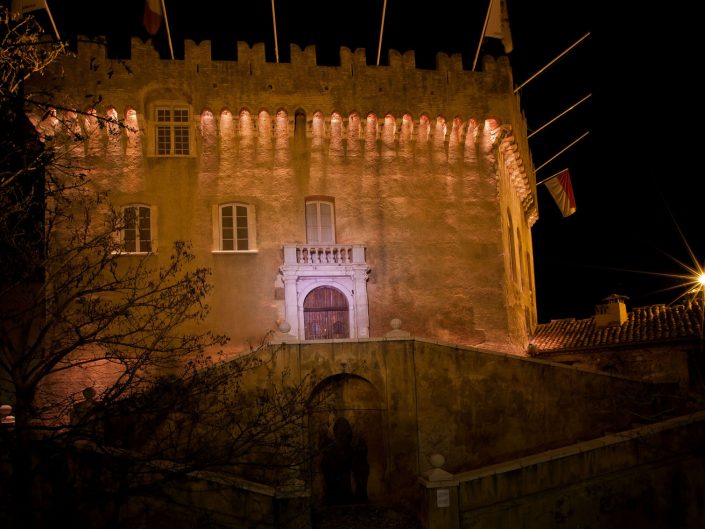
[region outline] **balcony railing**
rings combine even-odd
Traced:
[[[361,245],[351,245],[331,244],[327,245],[313,244],[292,244],[290,245],[284,245],[284,264],[289,265],[293,264],[302,265],[334,265],[365,264],[365,247]]]

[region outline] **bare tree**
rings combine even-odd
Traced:
[[[40,104],[23,94],[22,80],[45,69],[65,48],[44,39],[39,26],[28,17],[13,21],[5,11],[0,11],[0,112],[8,124],[0,136],[0,402],[13,404],[15,426],[1,428],[3,467],[12,477],[12,486],[3,492],[3,510],[12,506],[10,518],[0,519],[13,528],[53,524],[57,514],[75,525],[93,526],[98,507],[112,510],[107,518],[116,525],[130,497],[155,495],[166,480],[207,471],[236,474],[270,482],[297,477],[287,470],[306,457],[302,420],[311,403],[306,401],[314,376],[294,381],[284,372],[273,370],[273,353],[257,350],[230,362],[219,361],[218,352],[228,338],[208,332],[203,322],[208,312],[209,270],[198,266],[187,242],[174,241],[168,260],[150,254],[126,255],[120,237],[129,220],[111,207],[107,195],[95,191],[84,171],[73,163],[70,154],[84,139],[72,123],[60,121],[46,102]],[[51,134],[39,135],[26,117],[27,105],[39,105],[45,120],[52,121]],[[243,374],[257,371],[261,381],[259,388],[246,389],[240,384]]]

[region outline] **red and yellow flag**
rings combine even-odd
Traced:
[[[155,35],[160,28],[163,16],[161,0],[145,0],[145,6],[143,19],[143,23],[146,30],[150,35]]]

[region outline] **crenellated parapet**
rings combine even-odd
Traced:
[[[510,122],[512,78],[507,57],[485,57],[482,72],[464,71],[461,54],[437,54],[435,70],[417,69],[413,50],[402,53],[390,49],[386,66],[369,65],[365,49],[340,48],[340,66],[318,66],[315,46],[309,46],[302,50],[295,44],[291,45],[290,63],[271,63],[266,61],[264,44],[260,43],[250,46],[242,41],[237,44],[237,61],[211,60],[211,42],[185,41],[185,58],[181,60],[161,59],[151,44],[133,38],[130,60],[108,59],[104,43],[80,42],[76,56],[64,59],[61,64],[66,81],[99,93],[105,101],[114,100],[116,94],[126,91],[148,95],[151,91],[166,89],[187,94],[197,111],[207,107],[216,112],[227,106],[236,113],[244,106],[255,112],[263,108],[301,108],[309,115],[316,111],[356,111],[363,115],[373,111],[377,115],[410,113],[417,116],[426,111],[431,116],[442,115],[450,119],[457,115],[492,114],[504,122]]]
[[[161,59],[152,45],[133,38],[130,60],[108,59],[104,42],[79,42],[77,55],[63,58],[56,73],[61,77],[61,91],[53,100],[79,112],[60,111],[53,117],[85,132],[128,138],[123,144],[134,149],[141,140],[143,153],[150,157],[149,137],[154,125],[154,106],[165,101],[188,105],[194,137],[194,156],[210,151],[215,144],[222,148],[254,138],[258,149],[285,150],[296,137],[305,138],[311,149],[324,150],[328,156],[338,159],[377,151],[387,153],[378,163],[388,162],[396,155],[407,157],[411,153],[433,152],[432,160],[454,163],[477,163],[489,147],[498,150],[531,225],[537,217],[533,172],[526,139],[525,124],[513,92],[513,82],[507,57],[484,57],[482,72],[464,71],[461,54],[437,54],[435,70],[417,69],[414,52],[388,51],[388,66],[369,66],[365,49],[340,48],[340,66],[318,66],[315,46],[302,49],[292,43],[290,63],[266,62],[264,44],[237,43],[237,61],[212,60],[210,42],[186,41],[184,60]],[[50,134],[56,123],[41,122],[34,118],[43,134]],[[109,124],[117,120],[128,126],[117,131]],[[96,120],[102,118],[108,126],[100,127]],[[115,148],[115,142],[106,142],[107,148]]]

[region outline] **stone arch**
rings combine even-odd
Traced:
[[[240,135],[245,138],[251,138],[254,133],[254,125],[251,113],[247,107],[242,107],[238,113],[239,123],[238,131]]]
[[[137,120],[137,111],[135,107],[131,105],[126,105],[124,109],[123,115],[125,120],[133,119]]]
[[[383,144],[388,148],[393,148],[396,137],[396,120],[395,116],[391,113],[387,113],[384,118],[384,122],[382,127],[382,131],[381,135]]]
[[[387,469],[386,407],[380,391],[366,377],[349,373],[339,373],[328,377],[318,383],[311,393],[309,400],[309,436],[311,447],[316,455],[312,461],[311,474],[313,501],[317,504],[359,503],[369,500],[373,502],[384,500],[387,495]]]
[[[452,121],[451,134],[452,138],[458,143],[460,143],[464,130],[465,124],[460,116],[456,116]]]
[[[84,136],[91,141],[95,141],[96,137],[98,136],[99,126],[99,122],[96,109],[93,107],[88,107],[83,113],[83,118],[80,124],[82,128]]]
[[[445,142],[447,131],[447,122],[446,118],[442,115],[438,115],[436,119],[435,125],[434,136],[434,142],[437,144],[441,144]]]
[[[294,112],[294,136],[296,140],[300,142],[305,140],[306,136],[307,120],[307,116],[306,112],[303,108],[299,107]]]
[[[366,117],[365,124],[365,139],[366,149],[373,150],[377,140],[378,132],[378,125],[379,121],[377,115],[373,112],[369,112]]]
[[[348,117],[348,135],[349,139],[359,139],[360,135],[360,114],[356,111],[351,111]]]
[[[119,124],[118,113],[114,106],[110,105],[107,109],[104,116],[107,130],[110,137],[114,139],[120,135],[121,129]]]
[[[204,141],[210,144],[215,140],[216,132],[216,122],[214,114],[210,108],[204,107],[200,113],[200,131]]]
[[[427,113],[422,113],[419,117],[419,124],[417,138],[418,143],[425,143],[428,141],[430,128],[430,119]]]
[[[271,114],[267,108],[261,108],[257,114],[257,118],[258,126],[271,126]]]
[[[288,112],[284,107],[280,107],[276,109],[275,114],[275,119],[277,124],[284,122],[288,124]]]
[[[224,107],[220,110],[219,117],[219,127],[224,147],[229,147],[232,143],[232,139],[235,133],[234,118],[232,111],[228,107]]]
[[[401,127],[400,138],[403,142],[407,142],[411,140],[414,131],[413,116],[408,112],[403,114]]]
[[[320,111],[315,111],[312,116],[312,137],[315,139],[322,139],[325,134],[325,121],[324,114]]]
[[[330,141],[330,150],[331,154],[341,156],[343,153],[343,139],[344,131],[343,133],[344,122],[342,114],[337,111],[333,111],[330,116],[330,125],[329,129]]]

